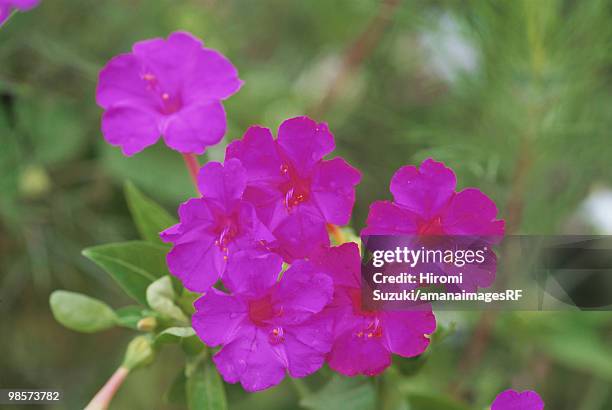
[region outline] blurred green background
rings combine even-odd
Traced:
[[[44,0],[36,10],[15,15],[0,31],[0,388],[61,388],[66,393],[62,408],[82,408],[120,363],[130,332],[118,329],[92,335],[75,334],[56,323],[48,309],[48,296],[56,287],[85,293],[119,307],[130,303],[109,277],[79,254],[85,246],[137,238],[121,190],[127,178],[174,213],[178,204],[194,194],[180,155],[159,145],[129,159],[103,141],[99,128],[101,111],[94,102],[97,73],[113,55],[129,51],[133,42],[187,29],[232,59],[246,83],[240,92],[227,101],[228,129],[225,141],[206,153],[200,161],[222,159],[226,142],[240,137],[251,123],[276,128],[283,119],[306,113],[329,124],[338,144],[336,152],[364,172],[351,224],[357,231],[363,226],[371,201],[389,198],[388,181],[399,165],[416,164],[431,155],[456,170],[460,187],[476,186],[495,199],[511,233],[612,233],[612,1],[433,1],[313,0],[309,1],[137,0]],[[612,410],[612,313],[506,313],[492,314],[439,312],[440,329],[427,353],[418,359],[400,360],[371,386],[354,379],[339,402],[346,408],[369,408],[374,387],[384,399],[374,405],[386,409],[485,409],[499,391],[512,387],[537,389],[551,410]],[[179,352],[167,348],[152,367],[134,372],[117,395],[112,409],[182,408],[180,404],[167,404],[163,396],[181,367]],[[296,409],[300,393],[287,380],[278,387],[256,395],[244,393],[239,386],[227,386],[231,409]],[[331,375],[325,370],[305,381],[314,390]],[[333,408],[329,401],[312,399],[303,403],[310,408]]]

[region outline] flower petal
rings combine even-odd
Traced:
[[[307,117],[297,117],[284,121],[279,128],[277,142],[282,151],[298,172],[301,177],[308,176],[313,166],[335,148],[334,138],[328,128],[327,124],[323,123],[319,124]]]
[[[242,197],[246,184],[246,172],[238,159],[230,159],[223,164],[216,162],[208,162],[200,169],[198,177],[198,188],[203,197],[219,200],[225,206],[230,208],[232,201],[238,200]]]
[[[311,258],[312,262],[324,272],[330,275],[335,286],[341,286],[359,288],[361,282],[360,279],[361,259],[357,243],[350,242],[334,247],[324,249],[316,254]]]
[[[232,293],[249,295],[255,297],[264,293],[276,283],[279,274],[282,268],[282,260],[278,255],[270,253],[263,254],[253,251],[241,251],[230,257],[227,269],[227,273],[222,280],[227,287]]]
[[[239,159],[246,170],[248,174],[249,184],[274,183],[278,183],[282,180],[281,173],[281,160],[278,154],[273,137],[269,129],[258,126],[252,126],[246,132],[242,139],[234,141],[227,146],[226,151],[226,160],[233,158]]]
[[[325,360],[325,356],[330,350],[333,342],[332,335],[332,327],[333,323],[331,318],[320,315],[318,315],[299,325],[295,325],[290,327],[285,334],[285,339],[284,344],[288,367],[289,374],[293,377],[304,377],[313,373],[322,367]]]
[[[201,340],[209,346],[213,347],[231,341],[234,337],[238,327],[248,313],[247,306],[238,299],[213,288],[194,303],[196,311],[192,318],[192,325]]]
[[[418,232],[418,223],[419,219],[418,215],[411,211],[388,201],[376,201],[370,205],[370,209],[366,223],[367,227],[362,230],[361,235],[383,235],[406,234],[414,234]]]
[[[278,321],[284,325],[300,323],[322,310],[330,301],[333,295],[333,282],[331,277],[321,272],[315,265],[308,261],[299,260],[294,262],[288,270],[284,272],[278,288],[273,296],[274,304],[282,306],[284,314]]]
[[[437,162],[431,159],[426,159],[418,169],[413,166],[404,166],[397,171],[392,178],[390,188],[396,203],[416,213],[426,219],[437,214],[442,207],[446,205],[454,193],[456,182],[455,174],[441,162]]]
[[[213,360],[224,380],[229,383],[240,381],[245,390],[252,392],[266,389],[280,383],[285,375],[285,366],[268,341],[268,335],[262,330],[252,327],[242,328],[242,330],[231,343],[227,344],[217,353],[213,356]]]
[[[478,189],[472,188],[468,188],[456,194],[450,203],[443,216],[442,221],[445,233],[449,235],[484,235],[499,236],[504,234],[504,220],[496,220],[497,212],[497,208],[494,202]]]
[[[358,170],[352,167],[343,158],[335,158],[328,161],[323,161],[316,165],[312,182],[312,193],[319,208],[323,213],[327,222],[339,225],[345,225],[349,222],[355,199],[355,186],[360,182],[361,174]]]
[[[107,109],[116,104],[132,103],[132,105],[139,105],[146,106],[153,110],[154,104],[150,94],[146,88],[146,83],[141,79],[142,71],[142,64],[137,57],[132,54],[121,54],[111,59],[101,71],[99,75],[99,79],[96,91],[96,103],[103,108]]]
[[[223,257],[224,256],[219,247],[214,244],[214,238],[199,231],[198,238],[188,242],[177,243],[167,255],[167,262],[169,270],[174,276],[178,277],[186,288],[195,292],[206,292],[214,285],[225,270],[226,263]]]
[[[221,103],[217,101],[211,101],[197,105],[188,106],[169,117],[162,131],[166,144],[173,149],[183,153],[191,153],[202,154],[208,146],[217,144],[221,140],[225,133],[226,129],[226,117],[224,109]]]
[[[384,334],[389,351],[404,357],[413,357],[423,353],[428,346],[430,341],[427,336],[433,333],[436,328],[436,322],[434,314],[431,311],[431,307],[421,307],[428,310],[401,311],[385,312],[381,314],[381,320]]]
[[[145,148],[156,143],[160,135],[158,127],[158,118],[151,112],[144,109],[128,105],[120,105],[112,107],[104,112],[102,119],[102,131],[105,138],[108,143],[114,146],[120,146],[123,152],[126,156],[130,156],[141,151]]]
[[[288,215],[272,232],[277,239],[277,247],[276,251],[281,254],[286,262],[290,262],[296,259],[301,259],[311,255],[323,247],[329,246],[329,237],[325,227],[325,221],[319,218],[313,216],[310,212],[306,211],[306,207],[302,205]]]
[[[330,368],[346,376],[354,376],[360,374],[372,376],[380,373],[391,364],[391,355],[379,338],[358,337],[356,333],[358,329],[352,329],[355,331],[347,331],[336,337],[331,351],[327,356],[327,360]],[[361,320],[358,318],[356,324],[360,324]]]
[[[491,406],[491,410],[540,410],[544,409],[545,404],[537,392],[528,390],[522,392],[518,392],[514,390],[506,390],[498,395]]]

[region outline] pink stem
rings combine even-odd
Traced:
[[[128,375],[129,371],[126,367],[119,367],[111,377],[86,407],[85,410],[106,410],[108,407],[116,392],[123,383]]]
[[[199,192],[198,185],[198,175],[200,167],[197,157],[193,154],[182,154],[187,168],[196,189],[196,192]]]

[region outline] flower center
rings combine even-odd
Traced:
[[[275,345],[284,342],[284,331],[282,327],[278,326],[279,327],[274,327],[269,333],[268,338],[270,343]]]
[[[273,305],[271,296],[268,295],[259,299],[251,300],[248,305],[248,309],[249,317],[253,323],[259,326],[265,326],[266,322],[274,318],[282,315],[282,308],[278,309]],[[275,335],[283,337],[282,328],[276,328],[278,333]]]
[[[236,214],[228,215],[220,214],[216,216],[216,225],[213,231],[217,238],[215,242],[215,245],[219,246],[222,250],[227,251],[227,246],[240,234],[239,226]]]
[[[284,203],[288,210],[290,210],[296,206],[308,200],[310,195],[310,179],[300,177],[297,171],[288,163],[283,163],[280,168],[280,173],[285,179],[281,185],[281,189],[285,194]]]
[[[142,75],[142,80],[146,82],[148,90],[158,99],[159,105],[159,111],[164,114],[169,115],[178,112],[182,107],[182,101],[179,93],[173,93],[163,90],[155,74],[154,74],[148,72]]]
[[[419,235],[427,236],[428,235],[444,235],[444,230],[442,224],[441,217],[437,216],[430,220],[425,221],[423,220],[419,221],[418,232]]]
[[[357,332],[356,336],[360,338],[378,338],[382,337],[383,333],[383,328],[381,323],[378,317],[374,317],[371,321],[368,322],[367,326]]]

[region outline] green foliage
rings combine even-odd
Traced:
[[[204,360],[206,356],[201,356],[188,363],[186,370],[186,389],[187,401],[189,409],[197,410],[201,409],[220,410],[226,410],[228,407],[223,383],[218,373],[210,361]]]
[[[318,410],[334,409],[343,410],[370,410],[376,408],[376,397],[374,387],[366,377],[358,377],[348,378],[335,375],[322,389],[301,399],[300,404],[307,409]]]
[[[50,297],[49,301],[52,312],[56,320],[66,327],[73,330],[86,333],[93,333],[111,328],[117,324],[119,319],[113,310],[106,304],[96,299],[77,293],[59,290],[53,292]]]
[[[141,241],[126,242],[95,246],[83,250],[83,255],[90,259],[107,272],[121,287],[128,295],[143,305],[147,305],[146,293],[148,288],[156,279],[169,274],[165,261],[165,255],[169,248]]]
[[[159,236],[161,231],[177,223],[177,220],[171,216],[160,206],[137,189],[133,183],[127,182],[124,188],[126,198],[133,220],[137,227],[142,239],[157,244],[163,244]]]
[[[175,303],[176,296],[173,287],[171,280],[169,276],[163,276],[149,285],[146,290],[146,299],[149,306],[155,311],[179,322],[189,323],[189,319]]]

